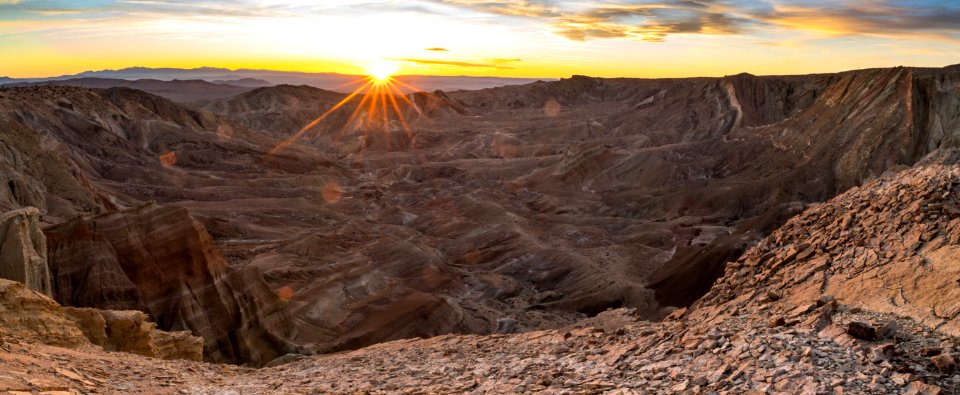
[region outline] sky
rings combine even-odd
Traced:
[[[319,1],[285,0],[0,0],[0,76],[19,78],[57,76],[85,71],[133,67],[217,67],[362,74],[371,68],[394,68],[398,74],[462,75],[558,78],[578,74],[605,77],[666,77],[719,76],[747,72],[760,75],[817,73],[876,67],[909,66],[942,66],[960,63],[960,0],[826,0],[818,1],[778,0],[410,0],[331,0]]]

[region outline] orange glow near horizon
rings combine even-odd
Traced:
[[[559,0],[544,1],[412,0],[336,0],[309,2],[288,0],[170,1],[76,0],[0,0],[0,53],[8,54],[0,64],[0,77],[42,78],[132,67],[163,68],[208,67],[378,76],[381,80],[390,75],[479,76],[537,78],[565,78],[575,74],[602,77],[716,77],[747,72],[758,75],[823,73],[873,67],[910,66],[938,67],[960,62],[960,23],[948,17],[960,13],[960,3],[954,0],[927,0],[922,2],[801,0],[710,2],[605,0],[601,1]],[[384,62],[393,63],[393,70],[369,66]]]
[[[347,85],[362,84],[356,89],[339,102],[310,122],[298,131],[269,151],[271,155],[281,152],[297,141],[301,139],[309,132],[315,128],[324,120],[351,102],[358,96],[363,96],[341,129],[340,134],[346,133],[347,129],[357,122],[364,122],[365,134],[372,130],[381,130],[387,133],[392,115],[399,122],[403,131],[409,135],[410,129],[400,105],[401,101],[414,110],[419,111],[416,105],[404,94],[398,86],[402,86],[413,91],[420,91],[420,89],[395,79],[389,74],[397,68],[391,65],[372,67],[368,68],[370,75]]]

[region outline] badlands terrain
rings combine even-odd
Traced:
[[[955,354],[960,352],[960,268],[957,264],[960,220],[960,66],[940,69],[871,69],[824,75],[671,79],[601,79],[584,77],[480,90],[420,92],[384,99],[380,114],[352,101],[318,120],[348,95],[292,84],[253,88],[233,96],[179,101],[124,87],[29,86],[0,88],[0,276],[20,283],[0,282],[0,387],[20,392],[133,393],[465,393],[959,393]],[[397,110],[383,113],[390,99]]]

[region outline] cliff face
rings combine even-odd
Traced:
[[[5,280],[0,280],[0,333],[5,339],[67,347],[81,347],[93,344],[111,351],[134,352],[143,355],[168,359],[200,360],[203,352],[203,340],[186,332],[169,333],[157,330],[155,324],[149,321],[146,314],[136,311],[104,311],[96,309],[65,309],[49,298],[53,296],[50,272],[48,268],[46,239],[39,225],[39,210],[31,207],[0,214],[0,275]]]
[[[162,330],[188,330],[204,338],[207,359],[215,361],[264,363],[289,351],[285,340],[292,335],[288,317],[278,304],[278,297],[269,290],[255,269],[232,268],[213,246],[212,240],[202,225],[190,217],[185,209],[151,204],[139,208],[92,217],[81,217],[46,230],[50,246],[50,265],[54,280],[54,294],[65,306],[92,307],[111,309],[140,310],[149,314]]]
[[[30,289],[52,297],[52,290],[49,270],[47,266],[47,248],[46,239],[40,228],[39,221],[39,210],[31,207],[12,211],[0,215],[0,278],[11,280],[23,283]]]

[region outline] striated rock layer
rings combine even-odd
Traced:
[[[0,278],[16,281],[23,283],[30,289],[52,297],[50,273],[47,264],[47,246],[46,239],[40,228],[39,219],[39,210],[31,207],[0,214]]]
[[[264,363],[290,350],[286,340],[292,336],[289,319],[278,303],[277,297],[269,290],[255,268],[232,268],[213,246],[212,241],[203,226],[189,216],[184,208],[149,204],[134,209],[90,217],[81,217],[46,230],[50,246],[50,267],[53,274],[55,295],[65,306],[94,307],[106,309],[138,310],[148,313],[162,330],[188,330],[204,338],[205,355],[209,360],[218,361]]]

